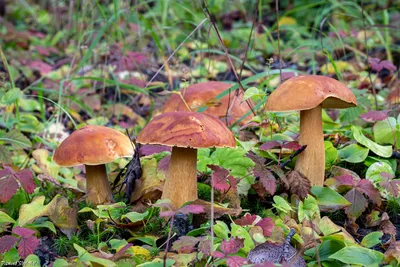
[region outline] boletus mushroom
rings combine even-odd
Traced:
[[[197,148],[224,147],[236,147],[236,142],[233,133],[217,118],[207,114],[192,112],[177,111],[165,113],[158,116],[151,120],[142,130],[138,136],[137,142],[143,144],[154,144],[170,146],[172,147],[171,159],[167,173],[162,195],[162,199],[169,199],[175,208],[181,207],[185,202],[197,200]]]
[[[266,111],[279,112],[300,110],[300,129],[299,144],[308,146],[297,158],[295,169],[300,172],[308,178],[312,185],[323,185],[325,174],[325,160],[324,141],[322,123],[322,108],[348,108],[357,106],[356,98],[349,88],[340,82],[332,78],[318,75],[310,75],[306,76],[300,76],[291,78],[287,80],[275,89],[268,98],[265,107]]]
[[[71,167],[81,165],[85,165],[86,175],[87,201],[92,204],[96,205],[112,202],[112,194],[107,175],[105,164],[122,157],[131,157],[135,154],[135,149],[134,145],[127,136],[114,129],[102,126],[89,125],[81,128],[75,131],[62,142],[56,150],[53,156],[54,162],[63,167]]]
[[[228,125],[231,125],[251,110],[247,102],[242,102],[243,96],[241,91],[237,97],[235,90],[220,99],[216,99],[216,97],[227,89],[234,85],[224,82],[210,81],[190,85],[180,91],[185,102],[182,99],[178,94],[172,94],[164,104],[162,109],[162,113],[180,111],[196,111],[203,106],[207,106],[207,109],[202,113],[212,115],[219,118],[225,122],[228,118]],[[251,120],[255,116],[251,113],[240,121],[239,125],[242,125]],[[251,99],[247,99],[253,108],[254,105]]]

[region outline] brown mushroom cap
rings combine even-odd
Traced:
[[[84,164],[87,165],[99,165],[108,163],[122,157],[130,157],[134,155],[134,146],[127,136],[113,129],[102,126],[89,125],[75,131],[61,143],[54,153],[53,159],[59,166],[70,167]]]
[[[283,111],[306,110],[312,109],[322,104],[322,108],[348,108],[357,106],[356,98],[349,88],[340,82],[330,77],[315,75],[307,75],[290,78],[275,89],[268,98],[265,107],[266,111]]]
[[[161,114],[150,121],[142,130],[138,136],[137,141],[138,143],[147,144],[156,144],[181,147],[199,148],[218,147],[236,147],[236,142],[233,133],[217,118],[207,114],[192,112],[170,112]]]
[[[203,113],[212,115],[220,118],[224,118],[229,107],[231,105],[234,98],[235,90],[230,93],[230,97],[227,95],[218,100],[213,98],[234,85],[232,84],[221,82],[212,81],[208,82],[204,82],[191,85],[184,89],[180,90],[188,106],[190,107],[191,111],[196,111],[203,106],[209,106]],[[232,122],[235,122],[251,110],[246,102],[241,103],[243,98],[243,94],[239,94],[236,98],[229,115],[233,115]],[[178,111],[189,111],[179,95],[173,94],[165,103],[162,109],[162,113]],[[252,113],[242,120],[240,124],[244,124],[252,119],[254,116]]]

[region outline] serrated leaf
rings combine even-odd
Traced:
[[[309,193],[311,188],[311,184],[309,180],[301,173],[295,170],[291,170],[287,175],[287,179],[290,186],[290,192],[297,195],[302,199],[304,199]]]
[[[0,253],[4,253],[8,251],[12,248],[13,248],[16,243],[17,243],[18,239],[17,237],[9,235],[6,235],[0,238]]]
[[[369,148],[363,147],[357,144],[350,144],[342,149],[338,150],[338,154],[341,159],[341,160],[346,161],[352,163],[358,163],[363,162],[367,157],[369,152]]]
[[[368,112],[361,115],[360,118],[368,122],[373,122],[380,121],[384,120],[388,118],[388,112],[389,114],[390,110],[384,110],[380,111],[372,110],[373,111],[368,111]]]
[[[236,237],[240,237],[238,238],[244,239],[244,246],[242,249],[243,251],[247,253],[252,249],[256,246],[255,245],[251,237],[246,229],[236,224],[232,223],[231,226],[231,236]]]
[[[358,182],[357,187],[358,190],[368,196],[371,201],[379,206],[381,203],[381,199],[379,190],[376,188],[374,186],[371,181],[370,181],[366,179],[363,179]]]
[[[218,167],[220,166],[211,165],[207,165],[209,168],[213,170],[212,176],[211,177],[214,188],[220,191],[226,191],[230,189],[231,188],[235,190],[236,190],[236,184],[237,184],[236,180],[233,176],[229,175],[229,171],[224,168]]]
[[[20,132],[16,130],[12,130],[8,132],[0,139],[0,140],[4,140],[5,142],[9,144],[15,149],[22,149],[31,147],[32,145],[31,141],[25,136]]]
[[[260,227],[263,231],[263,235],[266,236],[271,236],[273,229],[275,225],[272,219],[270,218],[264,218],[262,219],[255,225]]]
[[[172,249],[178,252],[179,253],[191,253],[196,245],[200,240],[198,238],[190,236],[181,236],[177,241],[173,242]]]
[[[219,248],[225,255],[238,253],[237,252],[244,246],[244,239],[232,238],[227,241],[223,239]]]
[[[383,236],[383,232],[379,231],[375,231],[370,233],[365,236],[364,237],[361,242],[361,245],[365,247],[370,248],[376,245],[381,243],[381,242],[380,238]]]
[[[39,244],[39,240],[34,236],[28,236],[30,237],[25,237],[21,238],[19,242],[17,247],[19,255],[24,259],[29,255],[33,253],[38,245]]]
[[[228,170],[232,176],[237,177],[243,177],[248,175],[250,170],[255,166],[254,162],[250,159],[245,156],[247,152],[246,150],[239,148],[234,149],[230,148],[220,148],[215,151],[211,156],[213,162],[216,162],[216,165],[220,166]]]
[[[343,196],[351,203],[351,205],[345,208],[345,213],[349,215],[350,216],[357,218],[365,211],[368,205],[368,202],[361,192],[355,188],[354,188],[345,194],[347,195]]]
[[[248,213],[245,214],[245,215],[240,218],[235,220],[234,223],[235,223],[242,226],[253,225],[254,221],[257,219],[257,215],[252,215]]]
[[[12,198],[12,197],[17,191],[19,187],[19,185],[12,175],[8,175],[0,180],[0,202],[4,204],[5,203]]]
[[[351,129],[353,133],[354,138],[361,144],[367,147],[376,154],[382,157],[387,158],[391,157],[393,150],[392,151],[392,146],[381,146],[364,136],[360,129],[352,125]]]
[[[230,267],[240,267],[244,265],[247,261],[246,258],[245,258],[238,256],[228,256],[226,262],[227,266]]]

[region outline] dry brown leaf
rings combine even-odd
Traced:
[[[287,179],[289,183],[290,187],[290,192],[297,195],[302,199],[306,198],[309,193],[311,188],[311,184],[309,180],[303,175],[299,172],[295,170],[291,170],[287,176]]]

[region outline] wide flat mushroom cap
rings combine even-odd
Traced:
[[[322,104],[322,108],[347,108],[357,106],[356,98],[349,88],[340,82],[330,77],[315,75],[307,75],[290,78],[275,89],[268,98],[265,106],[265,110],[270,111],[283,111],[306,110],[312,109]]]
[[[170,112],[161,114],[150,121],[142,130],[138,136],[137,141],[138,143],[147,144],[157,144],[171,146],[197,148],[220,147],[236,147],[236,142],[233,133],[217,118],[207,114],[192,112]]]
[[[209,107],[202,113],[210,114],[219,118],[224,118],[230,105],[231,105],[235,94],[235,90],[232,90],[229,98],[229,94],[218,100],[214,98],[227,89],[234,85],[224,82],[210,81],[190,85],[186,88],[180,90],[181,94],[192,111],[196,111],[203,106]],[[162,113],[180,111],[189,111],[179,95],[177,94],[172,94],[164,104],[162,109]],[[229,115],[233,115],[232,122],[234,122],[250,111],[248,104],[244,102],[242,104],[243,94],[241,93],[236,98]],[[247,117],[242,120],[241,124],[245,123],[251,120],[255,116],[251,113]]]
[[[128,137],[120,132],[110,128],[102,126],[89,125],[81,128],[75,131],[61,143],[54,153],[53,160],[59,165],[65,167],[70,167],[84,164],[87,165],[98,165],[108,163],[122,157],[130,157],[134,155],[134,146]]]

